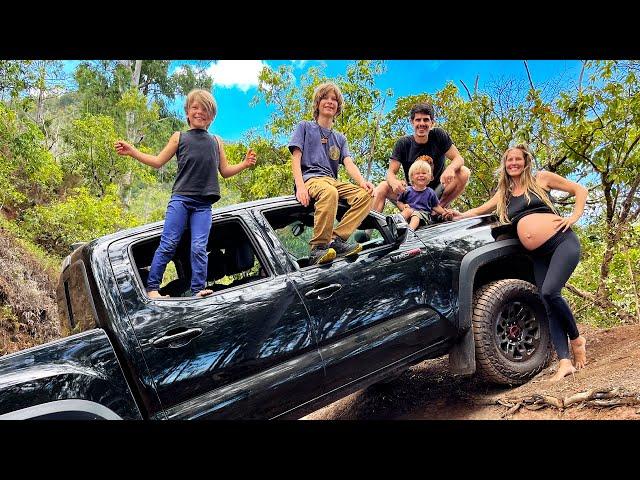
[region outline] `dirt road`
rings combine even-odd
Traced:
[[[499,388],[488,386],[473,378],[460,378],[448,372],[448,357],[423,362],[411,368],[389,384],[373,386],[355,393],[307,416],[303,419],[346,420],[404,419],[629,419],[640,420],[640,324],[603,329],[580,325],[581,332],[587,340],[588,363],[586,368],[556,384],[547,382],[557,363],[554,358],[549,367],[528,383],[516,388]]]

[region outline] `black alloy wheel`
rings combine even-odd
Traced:
[[[474,304],[472,320],[475,341],[477,374],[484,379],[492,383],[511,385],[523,384],[541,371],[548,364],[551,349],[547,315],[536,288],[531,283],[518,279],[506,279],[491,282],[479,288],[474,295]]]

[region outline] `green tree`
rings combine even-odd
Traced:
[[[70,146],[70,150],[62,159],[62,165],[66,173],[80,179],[79,183],[87,185],[93,194],[99,196],[104,196],[110,184],[131,185],[131,174],[151,181],[152,171],[132,158],[117,155],[113,146],[118,137],[116,133],[113,118],[105,115],[96,115],[86,114],[82,118],[72,121],[71,126],[64,131],[65,142]]]
[[[32,61],[6,60],[0,60],[0,99],[4,100],[15,99],[19,97],[23,92],[33,86],[35,82],[33,71],[31,67]]]
[[[595,293],[574,289],[574,293],[626,321],[633,321],[633,316],[623,310],[619,310],[613,300],[613,293],[607,280],[610,276],[615,256],[636,245],[630,245],[625,240],[637,238],[629,234],[637,224],[640,211],[640,197],[637,192],[640,182],[640,86],[636,73],[640,62],[599,61],[585,63],[585,68],[590,77],[590,82],[583,87],[580,83],[575,91],[563,92],[557,103],[564,117],[560,135],[569,157],[574,160],[592,187],[592,196],[597,203],[592,220],[603,223],[604,228],[593,233],[604,246],[604,250],[599,258],[599,274]],[[637,264],[632,266],[637,270]]]
[[[37,125],[26,117],[0,103],[0,208],[20,210],[28,205],[44,202],[51,198],[62,181],[62,172],[53,156],[44,146],[44,137]]]
[[[67,255],[71,244],[80,241],[88,241],[124,228],[136,226],[139,222],[131,215],[126,212],[119,198],[116,185],[110,185],[105,190],[104,195],[98,198],[90,194],[89,189],[81,188],[71,191],[69,197],[45,206],[37,206],[27,212],[21,225],[27,233],[31,240],[43,247],[50,252],[62,256]]]

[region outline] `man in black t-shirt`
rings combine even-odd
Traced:
[[[414,160],[433,158],[433,180],[428,186],[435,190],[443,207],[448,208],[452,201],[460,195],[466,186],[470,175],[470,170],[464,166],[464,160],[447,132],[440,128],[434,128],[435,118],[433,106],[427,103],[418,103],[411,108],[410,117],[414,133],[400,138],[395,144],[387,173],[387,180],[380,183],[377,187],[372,210],[382,212],[386,198],[396,202],[399,195],[405,191],[407,185],[410,181],[408,174],[409,169]],[[398,180],[396,176],[399,170],[402,165],[407,182]],[[451,161],[445,169],[445,157]]]

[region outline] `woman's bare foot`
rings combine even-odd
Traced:
[[[575,339],[570,341],[576,368],[579,369],[583,368],[587,364],[586,353],[586,339],[580,335],[579,337]]]
[[[572,374],[576,372],[576,368],[572,365],[571,360],[567,359],[561,359],[556,373],[549,379],[549,382],[557,382],[561,380],[566,376]]]
[[[202,297],[210,295],[213,293],[213,290],[208,289],[204,289],[202,290],[196,294],[196,297]]]
[[[152,291],[147,292],[148,297],[153,299],[160,298],[166,298],[169,296],[167,295],[162,295],[156,290]]]

